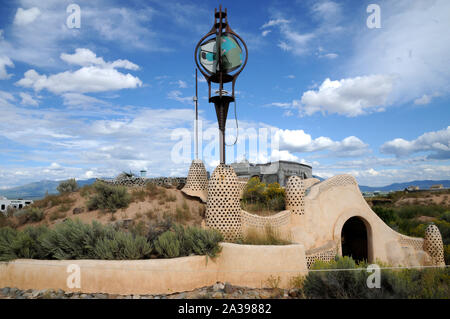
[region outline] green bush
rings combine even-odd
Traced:
[[[8,227],[0,228],[0,261],[7,261],[20,258],[27,258],[44,259],[48,257],[47,251],[43,247],[41,244],[41,238],[47,234],[48,228],[44,226],[38,227],[27,227],[22,231],[15,230]]]
[[[121,186],[108,185],[108,184],[101,182],[94,182],[94,188],[96,193],[88,200],[87,206],[89,210],[93,210],[97,209],[104,210],[111,212],[115,212],[117,209],[124,208],[128,207],[131,201],[131,197],[128,193],[126,188]]]
[[[113,260],[150,258],[151,254],[156,253],[159,257],[168,258],[186,256],[193,254],[215,257],[220,251],[219,242],[223,240],[221,234],[213,230],[205,230],[195,227],[184,227],[167,222],[157,231],[153,231],[147,238],[139,234],[142,230],[138,231],[126,232],[109,225],[105,226],[95,221],[91,224],[85,224],[78,220],[67,220],[50,229],[45,226],[35,227],[28,227],[21,231],[6,227],[0,228],[0,261],[7,261],[19,258],[50,259],[66,260],[75,259],[108,259]],[[153,252],[153,245],[157,251]]]
[[[210,229],[206,230],[196,227],[184,227],[180,225],[174,225],[171,229],[165,232],[156,238],[153,243],[156,251],[161,257],[171,258],[184,256],[188,256],[192,254],[199,255],[207,255],[214,258],[220,251],[221,248],[218,243],[224,239],[218,231]]]
[[[78,189],[78,185],[75,179],[74,180],[73,178],[68,180],[60,182],[57,188],[57,190],[60,194],[64,194],[77,191]]]
[[[38,222],[44,219],[45,215],[43,210],[40,208],[32,206],[29,206],[21,210],[15,212],[14,215],[17,218],[19,225],[22,225],[29,222]]]
[[[397,270],[381,269],[381,277],[380,288],[368,288],[366,282],[369,275],[366,270],[367,264],[363,263],[358,265],[349,257],[339,257],[334,261],[327,263],[319,261],[314,264],[303,282],[303,293],[308,298],[350,298],[354,299],[365,298],[373,299],[376,298],[449,298],[450,294],[450,269],[446,268],[424,269],[407,269]],[[338,269],[351,269],[344,271],[335,271]]]

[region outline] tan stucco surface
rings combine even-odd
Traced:
[[[290,279],[294,276],[307,273],[304,249],[303,245],[269,246],[256,246],[222,243],[222,252],[215,260],[202,256],[195,256],[167,259],[124,261],[86,260],[67,260],[63,261],[47,260],[18,260],[8,263],[0,262],[0,287],[16,287],[20,289],[62,289],[66,291],[80,291],[88,293],[135,294],[164,294],[183,291],[187,291],[220,282],[228,282],[232,284],[257,288],[267,286],[267,279],[271,276],[280,277],[280,287],[288,287]],[[81,289],[69,289],[66,282],[69,275],[66,267],[71,264],[79,265],[81,273]]]

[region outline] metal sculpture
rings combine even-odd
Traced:
[[[248,52],[247,47],[243,39],[230,28],[227,18],[227,10],[223,11],[220,5],[218,12],[215,8],[213,28],[199,41],[195,49],[195,61],[198,68],[205,78],[208,84],[208,97],[210,103],[214,103],[220,132],[220,163],[225,165],[225,128],[229,105],[231,102],[235,102],[235,84],[237,78],[244,68],[248,59]],[[218,95],[211,97],[211,83],[215,83],[219,84]],[[224,89],[224,83],[232,83],[231,96]],[[245,59],[242,58],[245,53]],[[242,50],[242,45],[245,50]]]

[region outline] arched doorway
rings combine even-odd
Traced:
[[[361,218],[357,217],[351,217],[343,225],[341,233],[342,255],[351,257],[358,262],[364,260],[368,261],[368,241],[367,230],[366,226],[364,222]]]

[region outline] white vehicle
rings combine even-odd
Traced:
[[[14,199],[8,199],[5,197],[0,197],[0,211],[5,214],[7,211],[8,207],[11,207],[17,209],[21,209],[28,205],[32,204],[33,202],[32,200]]]

